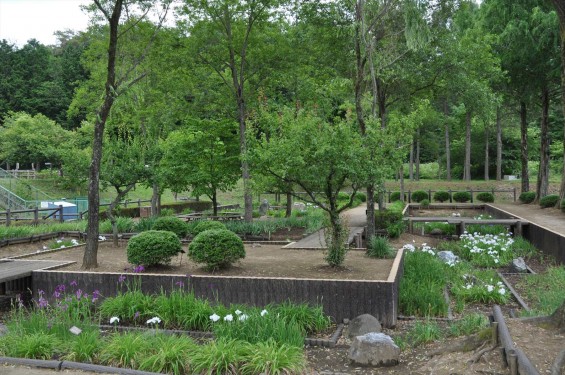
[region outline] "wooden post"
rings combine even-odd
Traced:
[[[9,207],[6,211],[6,226],[9,227],[10,225],[11,217],[10,210]]]
[[[472,188],[470,189],[471,203],[473,203],[473,189]]]
[[[452,193],[451,189],[448,190],[449,196],[449,202],[452,203]]]
[[[493,347],[498,345],[498,322],[494,321],[491,325],[492,330],[491,343]]]
[[[431,194],[432,192],[430,188],[428,191],[428,199],[430,203],[432,200],[432,194]]]
[[[34,225],[37,226],[38,224],[39,218],[38,207],[35,207],[34,212]]]
[[[516,187],[514,187],[513,190],[513,197],[515,203],[516,201]]]
[[[411,203],[411,190],[408,190],[408,203]]]
[[[61,205],[59,205],[59,213],[60,215],[59,222],[62,223],[64,222],[63,211],[63,206]]]
[[[507,351],[507,359],[509,367],[509,371],[511,375],[518,375],[518,367],[517,356],[516,351],[512,349]]]

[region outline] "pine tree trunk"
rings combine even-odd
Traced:
[[[496,180],[498,181],[502,180],[502,129],[500,113],[500,107],[497,107],[496,116],[496,126],[497,132],[496,136],[497,148],[496,171]]]
[[[151,208],[152,217],[153,216],[159,216],[160,214],[160,195],[161,197],[160,189],[158,183],[154,182],[152,186]]]
[[[421,146],[420,140],[420,136],[421,136],[420,132],[420,128],[418,126],[416,139],[415,166],[415,180],[418,181],[420,180],[420,144]]]
[[[471,124],[472,118],[470,109],[466,111],[466,124],[465,147],[464,173],[463,179],[466,181],[471,181],[471,170],[470,172],[471,164]]]
[[[449,123],[450,122],[446,121],[445,126],[445,145],[446,167],[446,179],[451,182],[451,161],[450,144],[450,140]],[[446,98],[444,101],[444,114],[446,118],[448,115],[448,106]]]
[[[529,185],[529,179],[528,156],[528,150],[527,127],[528,127],[527,120],[527,108],[525,102],[520,102],[520,113],[521,135],[521,192],[527,192],[530,190]]]
[[[544,196],[548,195],[549,185],[549,163],[550,151],[549,128],[549,117],[548,119],[550,102],[549,95],[549,90],[543,87],[541,96],[542,100],[542,107],[540,141],[541,141],[540,150],[540,158],[537,183],[536,184],[536,203]]]
[[[489,180],[489,132],[487,127],[485,130],[485,151],[484,180],[487,181]]]

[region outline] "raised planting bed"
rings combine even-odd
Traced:
[[[129,278],[134,277],[141,279],[141,287],[144,293],[157,293],[172,290],[179,281],[191,287],[196,296],[213,301],[217,300],[225,304],[244,304],[254,306],[264,306],[270,303],[281,303],[287,301],[322,305],[325,313],[337,322],[369,312],[379,319],[385,327],[395,326],[398,313],[398,286],[403,270],[403,251],[399,251],[394,259],[370,259],[362,251],[350,251],[342,268],[333,268],[326,265],[323,251],[293,250],[282,250],[279,245],[246,245],[246,258],[236,265],[222,272],[210,273],[180,255],[172,260],[171,265],[149,269],[146,273],[125,275]],[[99,290],[102,296],[114,296],[120,289],[119,277],[133,268],[125,258],[125,247],[114,248],[107,242],[99,247],[99,267],[93,272],[81,272],[80,267],[83,251],[70,249],[48,254],[37,254],[38,259],[54,259],[77,260],[76,264],[62,271],[46,272],[33,272],[33,289],[53,290],[58,285],[75,280],[79,285],[88,286],[89,291]]]

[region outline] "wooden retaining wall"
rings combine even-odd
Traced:
[[[50,295],[57,285],[64,284],[68,287],[71,281],[77,281],[77,287],[90,294],[96,289],[104,296],[114,296],[128,282],[132,282],[138,277],[141,281],[141,289],[146,293],[159,293],[163,290],[168,291],[178,287],[175,283],[180,282],[190,286],[196,295],[212,301],[219,301],[225,304],[236,303],[262,307],[270,303],[281,303],[289,300],[298,303],[322,304],[324,312],[340,323],[345,318],[351,319],[365,313],[373,314],[385,327],[394,327],[397,321],[398,309],[399,284],[403,271],[404,252],[399,250],[387,280],[379,281],[355,280],[325,280],[313,279],[211,276],[193,275],[195,276],[145,274],[126,274],[126,282],[120,284],[118,281],[121,275],[116,273],[45,271],[35,271],[32,275],[34,293],[40,288]]]
[[[531,222],[526,226],[524,226],[522,236],[545,254],[550,255],[555,258],[558,263],[565,264],[565,237],[560,234],[533,222]],[[487,204],[485,207],[486,212],[494,217],[500,218],[518,217],[505,211]]]

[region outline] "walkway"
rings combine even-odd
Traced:
[[[342,217],[349,228],[350,235],[349,233],[348,243],[352,242],[355,235],[361,232],[366,225],[366,204],[362,204],[359,206],[345,211],[342,215]],[[298,241],[285,246],[286,249],[325,249],[326,245],[325,241],[324,230],[322,229]]]
[[[0,284],[10,281],[30,276],[34,270],[47,269],[53,269],[75,262],[63,261],[35,260],[18,260],[0,259]]]
[[[518,218],[527,220],[551,230],[564,236],[565,236],[565,214],[557,209],[542,209],[539,205],[533,204],[499,204],[497,203],[492,205],[500,209],[505,211]]]

